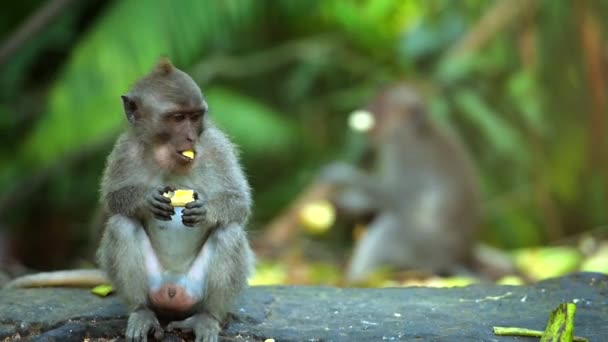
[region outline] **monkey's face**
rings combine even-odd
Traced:
[[[166,60],[162,60],[153,71],[136,82],[130,92],[122,97],[127,118],[131,126],[131,131],[136,139],[141,142],[147,152],[152,152],[155,161],[162,168],[171,172],[186,173],[196,161],[197,145],[204,128],[204,117],[208,108],[200,89],[190,76],[174,67]],[[189,152],[184,155],[184,150]]]
[[[192,106],[176,106],[157,115],[159,119],[156,123],[157,128],[154,135],[152,146],[155,154],[155,158],[160,165],[167,168],[181,170],[189,169],[196,159],[197,150],[197,146],[204,127],[204,117],[206,113],[206,105],[199,104]],[[194,151],[194,157],[192,158],[184,155],[184,151]]]
[[[415,137],[425,119],[424,111],[418,95],[412,88],[406,85],[399,84],[381,91],[380,93],[369,106],[368,109],[374,116],[376,123],[370,133],[372,140],[379,144],[383,141],[392,139],[395,135],[403,135]]]
[[[204,118],[207,111],[207,105],[201,95],[193,99],[183,100],[150,93],[144,96],[122,96],[132,130],[136,137],[148,151],[152,152],[155,161],[162,169],[180,173],[188,171],[196,159],[197,145],[204,128]],[[190,157],[184,155],[184,151],[192,151],[194,155]]]

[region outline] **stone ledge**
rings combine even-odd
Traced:
[[[543,330],[550,311],[562,302],[577,302],[575,334],[599,342],[608,336],[608,276],[603,274],[579,273],[564,277],[552,279],[530,286],[505,286],[483,285],[447,289],[413,288],[365,289],[293,286],[251,287],[237,303],[222,334],[227,341],[262,341],[267,338],[273,338],[277,341],[496,341],[514,341],[514,337],[497,337],[492,334],[492,326],[515,326]],[[0,340],[24,339],[35,341],[81,341],[86,338],[93,341],[121,340],[126,324],[126,312],[117,297],[99,298],[82,289],[55,288],[51,289],[13,289],[0,291]],[[192,336],[167,334],[163,341],[179,341]],[[519,338],[518,340],[539,340]]]

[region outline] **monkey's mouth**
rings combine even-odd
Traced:
[[[182,150],[180,151],[176,151],[178,160],[181,162],[185,163],[189,163],[193,161],[195,159],[193,158],[192,158],[186,153],[183,152],[190,151],[192,150]]]

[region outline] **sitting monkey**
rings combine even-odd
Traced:
[[[254,258],[243,229],[250,213],[251,197],[249,185],[239,165],[234,147],[227,138],[209,119],[207,105],[198,86],[187,74],[175,68],[167,59],[160,61],[154,70],[135,83],[130,92],[122,97],[129,126],[127,132],[120,136],[108,159],[101,186],[101,198],[111,215],[107,223],[97,254],[97,260],[131,310],[125,338],[135,341],[145,340],[150,332],[154,331],[156,337],[163,336],[157,315],[176,320],[168,324],[169,331],[175,328],[193,330],[197,341],[217,341],[221,323],[237,295],[246,287],[247,279],[251,272]],[[170,200],[162,194],[177,189],[194,189],[195,200],[186,204],[181,213],[182,228],[170,224],[175,213]]]
[[[398,83],[381,91],[368,108],[373,116],[375,124],[369,131],[369,140],[375,157],[374,170],[369,173],[344,164],[333,164],[324,171],[324,178],[340,188],[334,200],[339,209],[353,213],[375,213],[366,233],[356,244],[347,272],[347,280],[351,282],[362,281],[375,270],[383,266],[423,270],[438,273],[448,273],[465,268],[470,263],[473,249],[476,243],[480,203],[477,174],[468,155],[456,137],[449,135],[432,122],[419,97],[412,88]]]
[[[197,342],[218,341],[221,323],[233,302],[246,286],[248,277],[252,271],[254,260],[244,229],[250,212],[251,196],[249,185],[240,167],[235,149],[229,140],[208,118],[208,106],[199,88],[190,76],[174,67],[167,59],[162,59],[153,70],[135,83],[130,92],[122,97],[129,128],[118,139],[108,158],[101,185],[101,201],[109,215],[97,254],[97,260],[105,274],[96,270],[84,270],[38,274],[15,279],[7,287],[21,287],[67,285],[92,285],[109,280],[128,306],[130,313],[125,336],[127,341],[146,341],[150,333],[160,340],[164,332],[158,317],[170,321],[166,329],[185,329],[194,331]],[[180,208],[174,208],[168,194],[178,190],[192,190],[194,197]]]

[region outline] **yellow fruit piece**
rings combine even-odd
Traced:
[[[301,210],[299,214],[300,223],[301,223],[306,231],[313,234],[320,234],[326,232],[334,224],[336,215],[334,206],[329,201],[321,200],[306,204]]]
[[[91,289],[91,291],[92,293],[102,297],[104,297],[108,295],[114,291],[113,287],[109,284],[101,284]]]
[[[533,280],[536,281],[559,276],[575,271],[582,260],[582,255],[576,248],[563,246],[557,246],[553,247],[531,248],[518,250],[513,252],[515,262],[517,269]]]
[[[272,285],[285,284],[287,280],[287,270],[285,265],[275,262],[266,262],[262,261],[256,264],[256,271],[254,272],[254,276],[248,280],[249,286]]]
[[[496,281],[497,285],[502,285],[519,286],[525,284],[524,280],[520,277],[515,275],[508,275],[503,277]]]
[[[603,273],[608,274],[608,242],[602,245],[594,254],[590,256],[585,260],[582,263],[580,270],[587,272],[599,272]]]
[[[194,151],[192,150],[185,150],[187,151],[183,151],[182,154],[183,155],[190,159],[194,159]]]
[[[175,190],[177,191],[164,193],[163,196],[164,196],[171,199],[171,205],[174,207],[184,207],[186,204],[191,202],[195,200],[194,197],[194,191],[192,190]]]

